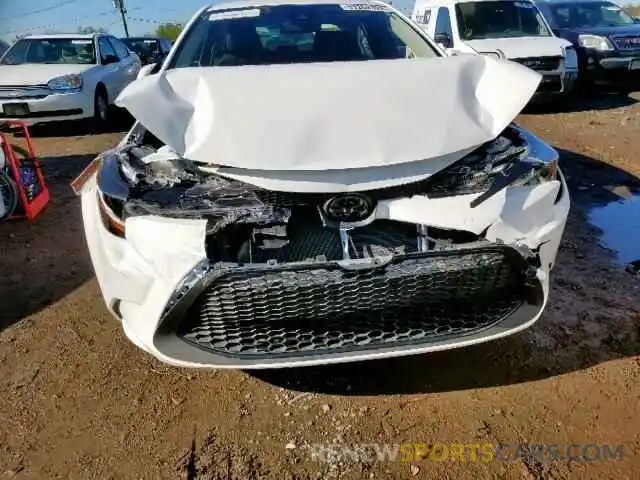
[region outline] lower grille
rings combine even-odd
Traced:
[[[346,269],[332,263],[246,269],[240,268],[221,273],[199,297],[178,326],[177,335],[193,345],[218,354],[249,358],[322,354],[419,344],[437,337],[467,335],[488,327],[509,315],[521,306],[525,294],[524,281],[524,260],[508,247],[490,246],[474,249],[397,256],[389,265],[357,270]]]
[[[550,56],[546,57],[537,57],[515,58],[512,60],[536,71],[544,71],[557,70],[559,67],[563,56]]]
[[[554,93],[561,92],[563,87],[562,82],[559,76],[544,76],[536,92],[543,93]]]

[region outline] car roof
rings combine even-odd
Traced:
[[[388,3],[377,0],[237,0],[227,2],[212,4],[205,11],[212,11],[250,7],[287,5],[304,5],[343,4],[376,5],[385,5],[389,6]]]
[[[54,39],[58,38],[63,39],[69,38],[78,39],[92,39],[98,36],[105,35],[105,34],[94,33],[92,34],[77,34],[71,33],[65,34],[59,33],[61,34],[37,34],[27,35],[22,38],[29,39]]]
[[[612,0],[536,0],[536,3],[539,3],[547,5],[562,4],[586,3],[604,3],[602,2],[611,3],[617,3]]]
[[[159,40],[164,38],[165,37],[147,35],[149,36],[136,36],[124,37],[120,37],[121,40]]]
[[[454,6],[460,3],[472,3],[493,2],[498,1],[525,2],[529,2],[535,4],[535,0],[416,0],[416,5],[423,8],[433,6]]]

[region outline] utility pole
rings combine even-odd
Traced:
[[[113,4],[115,9],[119,10],[122,18],[123,26],[125,34],[126,37],[129,38],[129,34],[128,27],[126,19],[126,13],[127,13],[126,9],[124,5],[124,0],[113,0]]]

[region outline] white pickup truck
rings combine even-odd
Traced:
[[[552,98],[570,93],[574,86],[578,76],[578,65],[576,52],[571,43],[554,35],[546,20],[535,4],[527,0],[416,0],[411,18],[444,48],[451,54],[462,53],[475,53],[499,56],[522,64],[538,72],[543,75],[536,98]]]

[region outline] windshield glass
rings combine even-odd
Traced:
[[[157,55],[159,52],[159,44],[158,40],[152,39],[147,39],[123,38],[122,41],[126,44],[129,49],[133,51],[137,54],[145,57]]]
[[[200,66],[229,66],[316,62],[349,61],[422,57],[434,57],[439,55],[426,39],[409,24],[385,6],[369,4],[315,4],[311,5],[284,5],[206,12],[192,27],[178,46],[169,68]]]
[[[532,3],[527,1],[508,1],[503,0],[499,1],[466,2],[456,4],[456,10],[460,35],[462,40],[534,36],[550,36],[551,34],[544,22],[542,15]]]
[[[27,64],[96,64],[96,59],[95,51],[93,40],[89,39],[76,39],[70,38],[66,39],[56,38],[54,39],[21,39],[10,48],[0,62],[0,64],[10,65]]]
[[[633,24],[634,22],[633,18],[616,5],[609,2],[586,2],[582,3],[576,3],[555,5],[551,4],[547,7],[551,12],[555,24],[559,28],[574,28],[608,26],[621,26]]]

